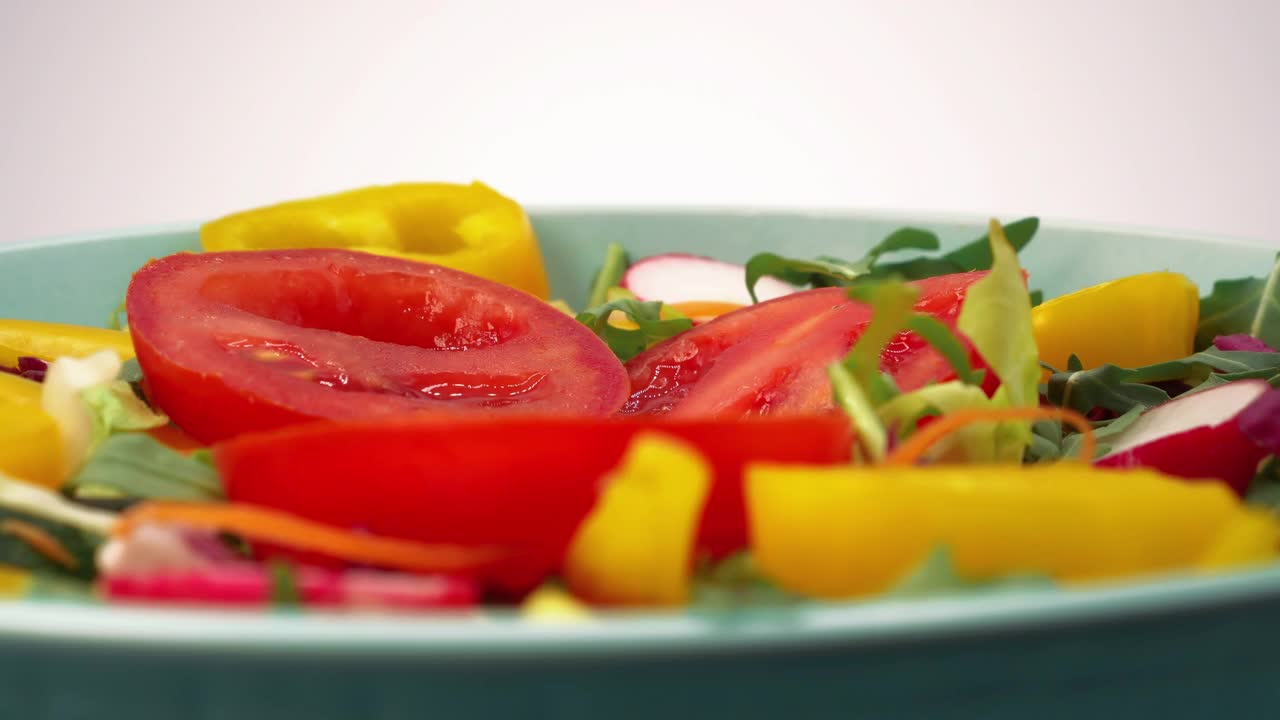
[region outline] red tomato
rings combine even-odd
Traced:
[[[350,419],[415,412],[498,415],[516,413],[610,416],[626,401],[627,381],[624,369],[604,343],[582,325],[529,294],[461,272],[433,265],[349,251],[315,249],[173,255],[147,264],[135,274],[127,295],[129,326],[151,399],[193,437],[206,442],[317,418]]]
[[[657,345],[627,362],[632,391],[623,413],[726,418],[755,415],[813,413],[832,408],[831,390],[825,367],[844,356],[872,319],[872,310],[863,304],[849,300],[844,289],[828,288],[802,292],[734,311]],[[881,369],[893,376],[901,390],[908,391],[955,376],[945,359],[918,336],[903,332],[888,345],[882,357]],[[925,279],[913,283],[922,293],[915,307],[954,328],[967,288],[987,273],[969,272]],[[979,366],[985,365],[971,347],[971,359]]]
[[[641,431],[661,431],[688,440],[702,451],[715,470],[701,533],[703,548],[718,554],[745,546],[747,535],[741,480],[742,468],[749,460],[815,464],[848,462],[853,440],[847,420],[835,414],[824,416],[763,419],[742,422],[509,417],[498,420],[452,420],[421,416],[338,423],[311,423],[262,434],[246,435],[214,447],[214,455],[229,500],[270,507],[344,528],[358,528],[380,535],[426,542],[507,548],[514,554],[487,573],[484,579],[513,592],[527,590],[557,568],[578,525],[594,505],[602,476],[618,464],[632,436]]]

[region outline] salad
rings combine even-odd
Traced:
[[[103,328],[0,319],[0,584],[10,597],[59,596],[99,602],[461,613],[508,605],[536,618],[586,618],[599,609],[733,607],[913,597],[1031,587],[1060,589],[1174,573],[1220,572],[1274,562],[1280,544],[1280,264],[1203,288],[1160,268],[1045,300],[1017,258],[1040,227],[1037,218],[991,223],[986,233],[946,253],[927,229],[901,227],[858,257],[799,258],[762,252],[741,265],[683,253],[636,257],[612,243],[584,298],[552,297],[542,254],[523,208],[486,186],[422,183],[369,188],[239,212],[201,227],[202,252],[157,257],[135,271],[124,300]]]

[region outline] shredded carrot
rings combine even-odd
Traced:
[[[1084,416],[1073,410],[1056,407],[1022,407],[1016,408],[985,409],[957,411],[943,416],[913,434],[886,457],[883,465],[913,465],[939,440],[969,425],[985,422],[1000,422],[1012,420],[1056,420],[1071,425],[1083,435],[1079,458],[1091,462],[1096,450],[1096,440],[1092,426]]]
[[[46,558],[72,571],[78,570],[80,566],[78,559],[55,537],[42,528],[34,524],[21,520],[10,518],[0,522],[0,532],[11,535],[28,545],[35,551]]]
[[[208,504],[164,502],[150,502],[136,506],[125,513],[113,528],[112,535],[125,538],[139,525],[148,523],[175,524],[234,534],[253,540],[313,552],[336,559],[394,569],[421,572],[459,572],[473,570],[493,562],[505,553],[495,548],[476,548],[446,545],[430,545],[414,541],[360,534],[263,507],[241,504]]]

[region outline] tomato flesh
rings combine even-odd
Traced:
[[[607,346],[585,327],[530,295],[462,272],[423,263],[342,250],[299,250],[180,254],[154,261],[136,272],[127,296],[129,327],[152,400],[195,438],[207,442],[311,419],[349,419],[423,412],[454,415],[527,413],[603,416],[615,413],[628,395],[625,371]]]
[[[647,350],[626,363],[631,382],[631,395],[623,409],[623,413],[723,418],[777,414],[803,414],[831,410],[832,398],[826,367],[846,354],[872,320],[872,309],[849,299],[844,289],[828,288],[800,292],[729,313]],[[911,333],[901,333],[888,344],[882,356],[881,369],[893,376],[901,390],[909,391],[954,377],[954,372],[944,358],[921,338]],[[968,288],[987,273],[979,271],[929,278],[912,283],[921,291],[916,310],[934,316],[953,329]],[[982,367],[981,357],[970,345],[970,359]]]
[[[631,438],[640,431],[666,432],[694,444],[712,465],[714,476],[700,531],[700,547],[717,555],[745,546],[748,536],[741,481],[743,467],[749,462],[824,464],[848,462],[853,440],[845,418],[832,414],[827,416],[763,419],[734,422],[673,420],[664,418],[597,420],[585,418],[512,416],[493,420],[420,416],[335,423],[313,423],[237,438],[214,447],[214,455],[229,500],[270,507],[344,528],[357,528],[379,535],[430,542],[505,548],[512,554],[485,572],[483,580],[511,592],[523,592],[557,569],[577,527],[594,505],[602,477],[619,463]]]

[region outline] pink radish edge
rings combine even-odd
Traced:
[[[669,304],[700,301],[733,303],[747,305],[752,302],[745,283],[745,266],[685,253],[667,253],[644,258],[631,265],[623,275],[620,286],[634,293],[638,299],[647,301],[658,300]],[[757,296],[761,302],[797,292],[796,288],[775,278],[763,276],[756,285]]]
[[[1110,452],[1096,463],[1108,467],[1150,467],[1166,474],[1189,479],[1218,479],[1240,494],[1244,493],[1255,474],[1259,462],[1271,452],[1250,438],[1241,426],[1241,415],[1255,402],[1273,391],[1263,380],[1243,380],[1175,399],[1145,412],[1132,426],[1109,440]]]

